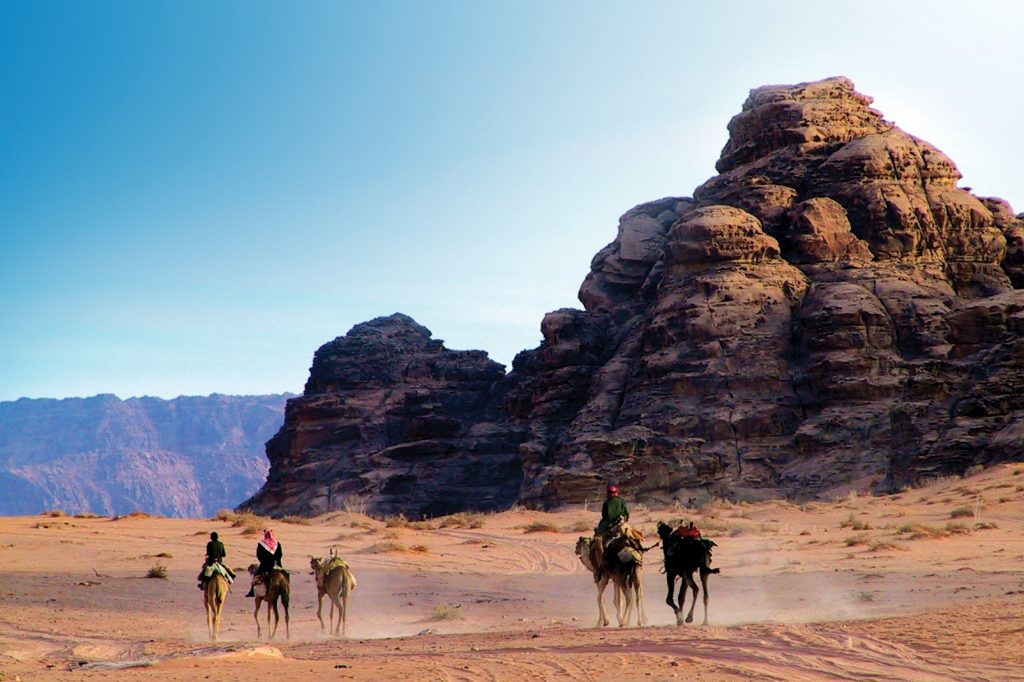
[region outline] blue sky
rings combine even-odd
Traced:
[[[1002,196],[1024,211],[1024,142],[1019,129],[1024,103],[1024,12],[1013,3],[891,3],[329,2],[0,2],[0,400],[114,393],[127,396],[300,391],[315,348],[363,320],[397,311],[410,314],[454,348],[482,348],[507,365],[518,350],[537,345],[543,312],[572,305],[593,254],[614,237],[618,216],[637,203],[668,195],[687,195],[710,175],[726,136],[725,126],[753,86],[848,75],[892,121],[950,153],[977,194]]]

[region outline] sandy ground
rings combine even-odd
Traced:
[[[0,680],[72,679],[245,680],[272,673],[277,679],[472,680],[540,679],[853,680],[1024,680],[1024,465],[1009,465],[887,497],[848,496],[830,503],[711,504],[699,509],[634,509],[633,521],[652,538],[656,520],[694,519],[719,543],[713,563],[723,572],[710,578],[710,626],[678,625],[666,604],[660,549],[649,553],[644,575],[647,627],[595,628],[597,609],[592,579],[572,553],[580,527],[596,524],[596,511],[576,507],[556,513],[517,511],[479,517],[482,527],[402,527],[351,513],[333,514],[306,524],[274,521],[292,575],[291,640],[258,641],[244,579],[229,594],[220,643],[208,641],[201,594],[193,582],[209,531],[217,530],[227,543],[231,567],[248,565],[258,536],[230,521],[127,517],[118,519],[45,516],[0,518]],[[325,554],[333,545],[349,560],[360,582],[350,604],[347,638],[321,635],[307,557]],[[168,579],[145,578],[155,563],[167,566]]]

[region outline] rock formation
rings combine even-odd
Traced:
[[[22,400],[0,403],[0,500],[0,514],[28,514],[58,508],[70,513],[87,512],[114,514],[137,510],[172,516],[209,516],[219,509],[233,507],[257,490],[266,478],[267,464],[262,452],[264,442],[280,424],[287,395],[257,396],[214,395],[206,397],[180,397],[170,401],[147,397],[121,400],[111,394],[86,398]]]
[[[888,123],[844,77],[819,82],[755,88],[728,127],[730,135],[712,177],[687,198],[667,198],[636,207],[622,216],[615,240],[597,254],[578,294],[585,310],[559,310],[544,316],[541,346],[518,355],[508,376],[482,354],[448,352],[408,318],[393,317],[365,324],[318,351],[304,397],[291,402],[284,428],[268,446],[272,477],[251,505],[263,511],[321,511],[338,506],[327,490],[365,496],[373,507],[426,513],[520,502],[543,506],[597,499],[606,480],[620,482],[633,496],[665,501],[705,492],[723,495],[807,497],[849,487],[886,489],[1024,454],[1024,221],[1002,200],[975,196],[957,185],[961,174],[940,150]],[[473,493],[430,509],[423,505],[453,480]],[[381,327],[398,329],[415,342],[379,341]],[[406,403],[410,393],[428,404],[413,413]],[[423,369],[443,360],[460,371]],[[420,415],[430,418],[420,431],[408,426]],[[387,492],[395,477],[407,484]]]

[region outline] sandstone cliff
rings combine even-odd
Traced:
[[[522,502],[539,506],[597,498],[605,481],[617,481],[637,496],[665,500],[706,492],[752,496],[809,496],[848,486],[883,489],[1024,454],[1024,222],[1003,200],[979,197],[958,186],[960,172],[940,150],[890,124],[845,77],[812,83],[755,88],[728,127],[730,135],[712,177],[687,198],[668,198],[638,206],[621,217],[616,239],[596,255],[579,294],[585,310],[560,310],[544,316],[542,346],[518,355],[507,377],[481,353],[446,351],[413,321],[397,316],[369,323],[318,351],[304,397],[291,402],[284,427],[268,447],[272,477],[250,505],[265,512],[336,509],[336,494],[363,495],[374,507],[430,514],[436,486],[465,486],[465,497],[444,496],[443,511]],[[366,330],[383,327],[416,341],[382,343]]]
[[[68,512],[125,513],[137,510],[173,516],[211,516],[217,509],[233,507],[257,490],[264,481],[268,467],[262,452],[264,443],[280,424],[287,395],[180,397],[170,401],[147,397],[121,400],[111,394],[88,398],[21,400],[0,404],[0,514],[30,514],[57,507]]]

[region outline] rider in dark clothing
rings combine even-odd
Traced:
[[[219,563],[223,566],[223,559],[226,558],[226,548],[223,542],[219,540],[217,532],[211,532],[209,541],[206,546],[206,555],[203,566],[197,579],[199,580],[198,588],[203,589],[205,582],[205,573],[208,566]],[[224,566],[231,578],[235,577],[235,573],[225,566]]]
[[[259,565],[254,575],[254,586],[256,580],[261,580],[262,576],[272,573],[276,568],[280,568],[283,555],[282,545],[278,542],[272,529],[265,529],[263,540],[257,544],[256,556]],[[251,587],[249,593],[245,596],[250,597],[254,597],[254,591]]]

